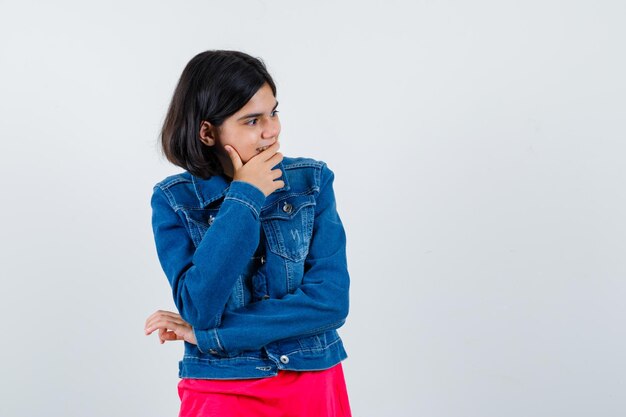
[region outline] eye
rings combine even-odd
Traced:
[[[276,116],[279,112],[279,111],[275,109],[275,110],[272,111],[271,115],[272,117]]]
[[[248,125],[253,126],[257,124],[258,120],[259,119],[256,118],[248,120],[245,124]]]

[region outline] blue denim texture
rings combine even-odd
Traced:
[[[330,368],[347,357],[343,344],[336,330],[345,323],[349,307],[349,276],[347,268],[345,232],[336,208],[333,186],[334,175],[324,162],[306,158],[285,158],[276,166],[282,170],[285,186],[266,197],[258,188],[246,182],[229,180],[223,176],[214,176],[205,180],[185,172],[168,177],[154,186],[152,198],[152,224],[159,261],[171,285],[176,306],[182,317],[193,326],[198,346],[185,342],[185,353],[179,364],[179,377],[210,379],[257,378],[276,375],[278,370],[317,370]]]

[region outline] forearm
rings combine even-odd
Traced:
[[[152,201],[154,213],[153,226],[159,259],[172,288],[175,304],[182,317],[194,327],[204,327],[217,326],[234,284],[240,273],[244,269],[257,248],[260,233],[259,210],[265,199],[264,194],[251,185],[239,182],[233,182],[211,226],[207,231],[196,249],[192,244],[179,216],[168,202],[164,194],[156,189]]]
[[[198,340],[198,346],[202,351],[214,353],[233,354],[247,350],[256,350],[268,344],[279,340],[310,335],[337,328],[344,324],[349,310],[349,281],[346,270],[345,275],[329,277],[326,282],[302,285],[293,294],[289,294],[281,299],[272,299],[256,302],[235,310],[224,312],[220,327],[206,330],[196,329],[195,333]]]

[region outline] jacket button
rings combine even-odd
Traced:
[[[293,211],[293,207],[290,203],[286,202],[285,202],[282,208],[282,209],[285,213],[289,214]]]
[[[289,359],[288,356],[284,355],[282,355],[281,357],[280,355],[280,360],[283,364],[287,364],[289,363]]]
[[[267,300],[270,299],[270,296],[266,294],[262,296],[263,300]]]
[[[209,349],[209,353],[213,354],[217,354],[218,352],[214,349]]]
[[[260,260],[261,264],[264,264],[265,262],[265,257],[263,256],[261,256]]]

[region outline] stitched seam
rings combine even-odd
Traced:
[[[228,192],[229,188],[228,186],[224,191],[214,196],[207,200],[203,201],[201,208],[202,207],[203,208],[218,200],[223,197]]]
[[[169,188],[163,188],[159,187],[168,200],[168,204],[176,211],[177,211],[177,207],[175,199]]]
[[[328,166],[324,163],[316,173],[316,184],[318,184],[318,190],[321,186],[321,177],[322,171],[324,167],[326,167]]]
[[[234,200],[239,202],[245,205],[251,209],[255,214],[257,218],[259,217],[259,213],[253,205],[246,201],[233,196],[228,196],[230,197],[226,197],[225,200]]]
[[[279,213],[267,214],[262,217],[263,220],[276,219],[291,219],[297,215],[300,211],[308,207],[314,206],[317,204],[314,202],[308,202],[297,207],[297,210],[293,211],[291,214],[287,215]]]
[[[322,348],[302,348],[290,351],[291,352],[283,353],[288,356],[288,355],[301,352],[306,352],[317,351],[315,352],[326,350],[330,347],[337,343],[341,341],[340,337],[334,341],[321,347]]]
[[[263,206],[262,207],[261,211],[269,207],[271,207],[278,203],[279,203],[289,198],[297,197],[311,194],[311,192],[319,192],[319,186],[313,186],[307,190],[299,193],[290,193],[285,195],[273,202],[265,205]]]
[[[312,333],[310,332],[316,333],[327,330],[327,329],[334,328],[336,325],[345,323],[345,319],[343,319],[328,325],[319,327],[310,331],[308,334]]]
[[[287,165],[283,165],[285,169],[304,168],[308,167],[313,168],[320,168],[324,163],[325,162],[317,161],[314,162],[312,161],[308,162],[297,162]]]
[[[170,181],[166,180],[162,181],[155,185],[162,189],[164,188],[168,188],[176,184],[183,182],[190,182],[189,180],[180,176],[175,176],[175,177],[169,180]]]
[[[197,198],[201,205],[202,207],[204,203],[202,197],[199,193],[198,186],[193,175],[191,180],[194,190],[194,192]]]
[[[220,342],[217,332],[217,329],[213,329],[214,335],[215,333],[215,338],[217,342],[217,344],[220,350],[225,351],[225,350]]]
[[[261,361],[264,359],[256,357],[240,356],[233,357],[213,358],[206,358],[185,354],[182,359],[193,359],[204,362],[219,362],[223,361],[244,360],[257,361]]]

